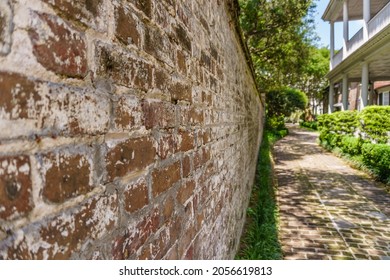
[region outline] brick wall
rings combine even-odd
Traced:
[[[0,259],[232,259],[238,246],[254,175],[256,158],[262,130],[263,107],[257,92],[247,57],[236,29],[236,1],[180,0],[3,0],[0,4]]]

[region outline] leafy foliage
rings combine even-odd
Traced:
[[[371,167],[375,175],[381,180],[385,182],[390,183],[390,145],[380,144],[365,143],[362,147],[363,161],[367,166]]]
[[[386,143],[390,141],[390,106],[369,106],[363,110],[359,116],[360,123],[362,132],[367,135],[366,137],[372,141],[378,143]]]
[[[299,110],[304,110],[308,102],[306,95],[302,92],[296,89],[288,88],[284,88],[280,90],[273,90],[268,92],[266,97],[267,99],[267,113],[269,117],[278,116],[284,116],[289,117],[294,111]]]
[[[283,86],[298,84],[309,60],[312,43],[314,39],[313,26],[313,19],[309,16],[314,10],[313,1],[303,0],[240,0],[241,15],[240,19],[242,28],[250,50],[256,71],[258,82],[260,89],[266,92],[272,89],[279,88]]]
[[[247,221],[241,241],[240,249],[235,259],[244,259],[248,260],[263,259],[275,260],[282,259],[282,252],[278,237],[277,211],[277,207],[272,177],[271,148],[274,143],[279,139],[282,132],[276,133],[265,130],[262,143],[260,148],[256,173],[255,184],[252,191],[250,205],[247,211]]]
[[[371,106],[366,108],[362,112],[350,111],[336,112],[332,114],[319,116],[318,122],[320,133],[320,140],[322,145],[330,149],[338,149],[345,155],[353,157],[356,161],[361,162],[363,166],[369,170],[380,180],[386,183],[390,183],[390,107],[382,106]]]

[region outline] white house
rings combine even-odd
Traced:
[[[321,19],[330,22],[330,48],[331,54],[330,71],[326,76],[330,80],[329,99],[329,112],[333,112],[338,105],[343,110],[349,110],[349,92],[352,87],[358,95],[356,108],[350,108],[360,110],[369,105],[375,104],[382,105],[389,105],[389,87],[376,87],[374,84],[380,81],[390,81],[390,0],[330,0],[330,1]],[[343,30],[343,46],[341,50],[335,51],[335,22],[342,22]],[[349,30],[349,22],[352,20],[363,20],[363,27],[354,35],[350,37]],[[336,98],[338,90],[342,97],[339,104]]]

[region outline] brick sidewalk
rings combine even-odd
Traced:
[[[289,127],[290,134],[274,146],[275,174],[278,187],[277,193],[280,212],[280,239],[285,259],[390,259],[390,195],[384,191],[380,184],[372,181],[361,172],[353,169],[347,165],[340,159],[325,151],[316,144],[317,133],[300,129],[295,126]]]

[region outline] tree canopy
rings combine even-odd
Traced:
[[[327,85],[326,74],[329,68],[329,50],[325,48],[319,48],[316,44],[318,38],[314,31],[314,21],[313,16],[316,6],[314,0],[239,0],[240,6],[240,21],[243,32],[252,57],[259,89],[267,94],[270,103],[275,102],[290,102],[286,97],[286,88],[294,88],[306,94],[309,100],[321,100],[324,89]],[[288,108],[272,111],[275,104],[271,104],[271,113],[281,110],[285,116],[289,115]]]

